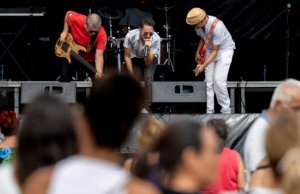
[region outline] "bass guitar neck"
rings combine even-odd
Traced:
[[[82,57],[77,53],[75,51],[71,50],[70,53],[70,55],[80,62],[81,63],[92,72],[95,74],[97,73],[97,71],[95,67],[94,67]]]

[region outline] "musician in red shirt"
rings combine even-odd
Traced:
[[[93,64],[94,62],[97,72],[94,78],[99,78],[103,75],[104,57],[104,51],[106,47],[107,36],[105,30],[101,25],[102,23],[101,19],[99,15],[94,13],[87,16],[77,13],[73,11],[68,11],[65,16],[63,32],[60,35],[60,41],[65,41],[69,32],[71,34],[75,42],[80,45],[85,47],[87,50],[87,52],[80,52],[80,55],[87,61]],[[62,70],[61,81],[71,81],[73,64],[64,63]]]

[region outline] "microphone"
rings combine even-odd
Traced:
[[[150,51],[150,47],[146,45],[144,49],[144,57],[147,57]]]

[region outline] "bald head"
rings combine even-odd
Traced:
[[[93,13],[93,14],[88,15],[86,20],[86,24],[89,29],[96,31],[98,31],[102,23],[101,18],[98,14]]]
[[[300,83],[298,80],[292,79],[288,79],[279,85],[274,92],[274,94],[273,94],[270,106],[272,108],[279,102],[286,108],[294,108],[290,106],[296,106],[300,108]]]

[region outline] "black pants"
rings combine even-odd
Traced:
[[[79,62],[75,60],[74,60],[69,64],[67,60],[68,59],[63,59],[62,63],[62,67],[61,74],[59,81],[63,82],[78,81],[82,81],[86,79],[88,77],[92,78],[94,77],[94,73],[92,72]],[[94,66],[95,66],[95,63],[90,63]]]
[[[156,68],[157,63],[157,58],[155,58],[151,64],[147,65],[146,66],[143,58],[131,58],[132,62],[134,75],[137,79],[139,81],[144,81],[145,86],[145,90],[147,94],[146,103],[145,107],[148,109],[149,109],[152,101],[152,84],[154,75]]]
[[[137,79],[139,81],[145,81],[145,70],[146,66],[143,58],[134,58],[130,59],[132,60],[132,66],[134,75]]]

